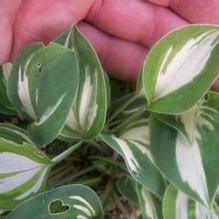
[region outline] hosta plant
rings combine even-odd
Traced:
[[[0,119],[0,218],[12,219],[31,218],[58,218],[93,219],[110,218],[147,219],[219,219],[219,194],[218,190],[219,178],[219,93],[210,89],[219,72],[219,27],[208,25],[190,25],[174,31],[157,42],[148,55],[142,68],[136,88],[132,84],[116,81],[108,77],[91,45],[75,26],[71,28],[46,46],[41,42],[30,45],[22,51],[15,61],[0,68]]]

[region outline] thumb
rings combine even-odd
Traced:
[[[168,6],[170,2],[170,0],[148,0],[149,2],[157,4],[163,6]]]

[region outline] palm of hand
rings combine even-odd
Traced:
[[[65,30],[71,25],[83,20],[79,25],[81,30],[92,42],[104,66],[112,75],[125,80],[131,80],[135,79],[138,72],[148,51],[152,45],[164,35],[174,28],[190,23],[206,23],[219,24],[219,14],[218,16],[219,5],[217,0],[189,0],[151,0],[151,1],[168,6],[168,8],[152,4],[145,0],[82,0],[78,1],[72,0],[22,0],[12,0],[14,1],[1,0],[0,17],[2,18],[0,21],[0,63],[7,62],[16,56],[20,50],[28,44],[33,42],[40,41],[48,42]],[[219,90],[219,81],[215,85]]]

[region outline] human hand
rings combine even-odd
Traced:
[[[171,30],[183,25],[190,23],[204,23],[219,24],[219,5],[218,0],[149,0],[163,6],[156,5],[145,0],[47,0],[0,0],[1,5],[0,10],[0,40],[0,63],[3,63],[14,58],[23,47],[32,42],[39,41],[49,42],[71,25],[83,20],[79,25],[80,29],[93,44],[106,70],[116,77],[125,80],[135,80],[148,51],[154,43]],[[219,90],[219,81],[217,81],[214,86]]]

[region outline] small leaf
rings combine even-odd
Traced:
[[[40,219],[55,219],[53,218],[62,219],[66,218],[79,219],[103,219],[103,212],[101,204],[95,192],[88,187],[81,185],[70,185],[57,188],[48,192],[45,192],[23,203],[13,210],[5,219],[21,219],[25,218]]]
[[[143,70],[143,86],[145,94],[149,103],[148,109],[155,112],[159,112],[167,114],[175,114],[185,112],[198,102],[210,87],[216,79],[219,67],[218,61],[219,57],[219,47],[218,43],[219,35],[219,26],[203,25],[190,25],[172,32],[158,42],[150,52],[145,62]]]
[[[0,138],[0,195],[0,209],[11,209],[24,200],[32,196],[45,189],[45,178],[47,177],[47,173],[52,162],[40,151],[34,146],[30,144],[17,144],[5,139]]]
[[[28,117],[33,121],[28,128],[28,132],[32,140],[37,144],[41,145],[46,144],[55,139],[64,126],[67,117],[77,91],[79,82],[79,74],[78,63],[75,54],[70,50],[61,46],[58,44],[53,43],[45,47],[38,45],[33,45],[24,50],[20,56],[16,61],[14,65],[8,81],[8,93],[12,102],[22,117]]]
[[[219,163],[219,159],[218,155],[219,151],[219,111],[216,110],[212,104],[203,102],[202,104],[195,105],[191,110],[180,116],[176,121],[180,120],[186,133],[189,138],[187,138],[180,132],[177,129],[165,124],[155,117],[151,115],[150,122],[150,130],[151,128],[150,141],[153,155],[155,162],[160,169],[170,182],[174,184],[178,188],[192,198],[208,206],[210,206],[214,198],[219,181],[219,173],[216,167]]]
[[[104,126],[108,104],[109,98],[109,88],[107,80],[107,76],[103,70],[100,63],[95,51],[91,45],[80,33],[77,28],[73,28],[69,30],[68,34],[65,33],[60,39],[66,36],[66,41],[65,39],[64,45],[76,51],[79,62],[80,68],[80,80],[78,93],[68,117],[66,122],[66,126],[62,132],[62,137],[73,139],[77,138],[90,139],[94,138],[100,133]]]
[[[164,219],[218,219],[219,215],[214,208],[210,209],[209,209],[202,205],[192,200],[187,196],[183,193],[178,190],[171,185],[167,188],[167,189],[164,196],[163,203],[163,211]]]
[[[127,167],[132,177],[142,185],[146,187],[153,193],[158,197],[162,197],[165,187],[163,179],[159,172],[155,166],[150,150],[150,146],[148,144],[149,141],[148,136],[149,136],[148,131],[147,120],[143,126],[140,122],[140,126],[131,127],[119,137],[112,135],[102,134],[101,136],[102,140],[123,157],[125,161]]]
[[[136,185],[136,190],[140,207],[142,211],[142,218],[145,219],[162,219],[161,205],[157,199],[148,191],[142,186],[140,185]]]

